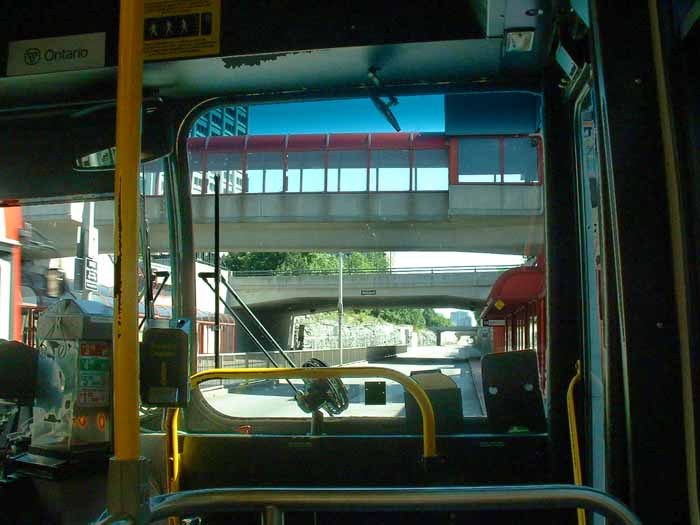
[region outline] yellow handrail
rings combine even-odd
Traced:
[[[136,460],[139,456],[139,413],[138,306],[137,278],[138,270],[138,178],[141,149],[141,131],[143,20],[143,0],[121,0],[120,5],[116,130],[116,144],[117,154],[115,174],[115,229],[114,346],[113,368],[114,380],[114,447],[116,460]]]
[[[391,369],[379,367],[308,368],[301,368],[252,368],[230,369],[213,369],[197,373],[190,377],[190,381],[193,388],[205,381],[219,379],[318,379],[341,378],[385,378],[401,384],[415,399],[421,412],[423,423],[423,458],[433,458],[437,456],[435,420],[434,410],[428,396],[421,386],[406,375]],[[178,487],[179,466],[177,434],[177,423],[179,415],[179,410],[175,409],[167,426],[168,440],[173,457],[168,460],[168,485],[169,491],[175,491]]]
[[[582,478],[581,463],[577,425],[575,404],[574,399],[574,387],[580,381],[582,376],[581,367],[581,362],[577,360],[576,367],[576,375],[572,378],[567,391],[567,407],[569,427],[574,479],[575,484],[581,486],[583,482]],[[586,515],[584,509],[578,507],[577,512],[578,521],[579,525],[586,525]]]

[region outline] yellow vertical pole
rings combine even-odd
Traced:
[[[139,456],[139,415],[138,308],[137,276],[138,266],[138,178],[141,148],[141,122],[143,49],[143,0],[120,0],[120,9],[116,131],[115,210],[115,235],[114,338],[114,415],[115,427],[114,436],[115,456],[117,460],[136,460]]]

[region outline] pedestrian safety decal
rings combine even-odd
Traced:
[[[220,53],[220,29],[221,19],[220,0],[146,0],[144,4],[144,60],[149,61],[215,55]]]

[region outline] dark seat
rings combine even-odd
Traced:
[[[436,420],[436,433],[441,434],[463,433],[464,424],[461,391],[453,379],[438,370],[413,371],[410,375],[426,392],[433,406]],[[409,393],[405,392],[405,399],[407,430],[409,433],[420,434],[422,430],[422,417],[418,406],[414,398]]]
[[[484,397],[490,429],[495,432],[509,432],[518,431],[543,432],[547,429],[539,377],[537,355],[535,351],[521,351],[490,354],[484,356],[481,361]]]

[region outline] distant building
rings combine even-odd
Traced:
[[[452,325],[457,326],[472,326],[472,317],[468,311],[458,310],[450,313],[450,318]]]
[[[248,108],[244,106],[228,106],[214,109],[206,113],[196,121],[190,132],[190,137],[228,136],[239,135],[246,135],[248,131]],[[220,189],[221,193],[241,193],[243,189],[243,173],[238,169],[219,172],[221,184]],[[192,172],[192,194],[213,194],[215,190],[214,171],[203,174],[199,172]],[[215,252],[198,252],[195,254],[197,261],[213,266]]]
[[[206,113],[196,121],[190,132],[190,137],[226,136],[241,135],[246,135],[248,131],[248,108],[244,106],[229,106],[214,109]],[[144,170],[144,186],[146,195],[162,195],[164,191],[164,182],[161,162],[157,161],[146,166]],[[243,183],[241,170],[220,171],[221,193],[238,193],[242,191]],[[196,171],[192,176],[192,194],[215,193],[214,172],[209,173],[206,184],[203,184],[203,175]]]
[[[190,137],[224,136],[241,135],[247,134],[248,130],[248,108],[244,106],[229,106],[214,109],[206,113],[197,120],[190,133]]]

